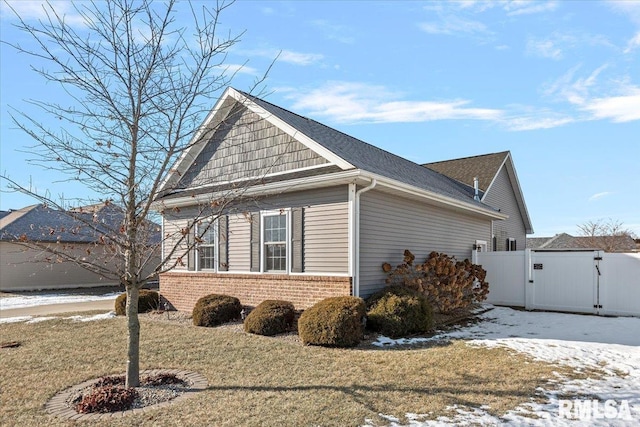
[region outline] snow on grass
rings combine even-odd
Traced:
[[[28,324],[38,323],[51,320],[57,319],[60,317],[50,316],[43,316],[39,317],[27,316],[19,316],[15,317],[5,318],[0,318],[0,324],[5,323],[12,323],[25,322]],[[116,314],[114,311],[88,316],[76,315],[62,318],[69,320],[83,322],[96,321],[110,319],[116,317]]]
[[[0,318],[0,324],[5,323],[16,323],[29,321],[33,317],[31,316],[15,316],[17,317],[4,318]]]
[[[0,298],[0,308],[1,310],[31,307],[43,305],[69,303],[73,303],[93,301],[97,301],[115,299],[121,292],[112,292],[101,295],[74,295],[53,293],[49,294],[35,295],[21,295],[4,298]]]
[[[86,322],[103,320],[108,319],[114,318],[116,317],[116,313],[114,311],[110,311],[110,312],[98,314],[90,316],[84,316],[76,315],[68,317],[65,319],[70,319],[74,321]]]
[[[627,419],[591,418],[587,425],[600,426],[640,426],[640,318],[616,318],[559,313],[519,311],[497,306],[491,311],[479,315],[479,322],[451,332],[446,332],[433,337],[394,340],[382,336],[374,344],[381,347],[411,344],[416,342],[443,341],[454,339],[466,339],[469,345],[479,345],[491,347],[506,347],[527,354],[537,360],[566,365],[579,370],[592,368],[604,371],[605,375],[601,378],[589,378],[581,380],[570,380],[559,377],[558,390],[543,390],[550,400],[543,404],[531,402],[510,412],[499,418],[494,417],[481,408],[453,407],[454,415],[433,420],[425,420],[425,415],[405,414],[410,426],[471,425],[579,426],[584,424],[586,420],[559,418],[560,396],[573,396],[577,399],[596,400],[601,413],[607,400],[613,400],[623,416],[622,406],[624,400],[628,404],[631,416]],[[387,418],[392,426],[399,426],[399,419]],[[598,415],[592,411],[591,416]]]

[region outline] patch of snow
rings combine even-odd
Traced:
[[[33,316],[19,316],[15,317],[5,318],[0,318],[0,324],[7,323],[13,323],[24,322],[28,321],[33,318],[31,317]]]
[[[38,323],[51,320],[57,319],[60,317],[50,316],[35,317],[31,316],[18,316],[16,317],[4,318],[0,318],[0,323],[11,323],[26,322],[27,324],[31,324]],[[88,316],[77,315],[71,316],[64,318],[70,320],[78,322],[84,322],[104,320],[113,318],[117,317],[114,311]]]
[[[31,320],[26,321],[27,324],[39,323],[45,321],[56,319],[58,317],[50,316],[44,316],[42,317],[36,317],[29,319]]]
[[[43,305],[81,302],[96,301],[115,299],[122,292],[112,292],[101,295],[80,295],[58,294],[57,293],[37,295],[23,295],[4,298],[0,298],[0,310],[31,307]]]
[[[76,315],[68,317],[65,319],[70,319],[74,321],[87,322],[93,321],[104,320],[114,318],[116,317],[116,313],[114,311],[110,311],[110,312],[88,316],[84,316]]]
[[[595,368],[605,372],[604,377],[596,379],[572,380],[558,378],[558,391],[542,390],[549,399],[544,405],[532,402],[521,406],[498,418],[488,414],[484,408],[474,408],[460,407],[452,408],[456,413],[450,417],[441,417],[436,420],[424,420],[425,415],[405,414],[410,426],[481,425],[583,426],[584,420],[559,417],[559,395],[589,396],[582,399],[597,399],[600,409],[607,400],[614,400],[619,406],[623,400],[629,405],[631,419],[591,418],[587,424],[594,426],[640,426],[640,318],[618,318],[559,313],[519,311],[503,307],[497,307],[478,316],[480,322],[432,337],[395,340],[382,336],[373,344],[383,347],[421,342],[465,339],[469,345],[509,348],[528,355],[537,360],[569,366],[576,369]],[[392,426],[400,426],[395,418],[387,417]]]

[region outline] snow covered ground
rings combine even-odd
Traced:
[[[7,323],[14,323],[25,322],[29,324],[38,323],[55,319],[60,318],[56,316],[18,316],[16,317],[4,318],[0,318],[0,324]],[[79,322],[85,322],[103,320],[116,317],[115,311],[110,311],[110,312],[87,316],[77,315],[62,318]]]
[[[482,408],[455,407],[456,415],[432,421],[418,414],[406,414],[410,426],[416,427],[462,425],[553,426],[640,426],[640,318],[613,318],[559,313],[519,311],[502,307],[497,307],[480,315],[482,322],[430,338],[392,340],[381,336],[376,344],[380,346],[400,345],[418,341],[458,339],[467,339],[468,344],[492,347],[507,347],[529,355],[535,359],[580,368],[599,368],[607,374],[602,378],[579,380],[560,379],[557,391],[543,390],[549,399],[547,403],[540,404],[532,402],[514,410],[499,419],[489,414]],[[559,400],[558,395],[580,395],[589,397]],[[399,420],[392,417],[386,417],[392,426],[400,426]]]
[[[0,310],[32,307],[36,306],[53,304],[70,303],[107,300],[116,298],[121,292],[110,292],[100,295],[73,294],[63,293],[52,293],[28,295],[23,295],[0,298]]]

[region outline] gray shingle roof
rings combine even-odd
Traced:
[[[598,249],[613,252],[631,252],[636,250],[636,244],[633,238],[627,235],[621,236],[573,236],[566,233],[561,233],[551,237],[527,238],[527,248],[534,249]]]
[[[271,114],[275,116],[301,132],[333,153],[358,169],[379,175],[428,191],[468,203],[476,204],[484,208],[494,209],[483,203],[473,200],[473,187],[449,177],[367,143],[311,119],[299,115],[244,92],[238,91]]]
[[[123,218],[121,211],[114,208],[110,209],[104,208],[96,212],[87,211],[82,213],[74,212],[73,216],[63,211],[56,210],[40,205],[36,205],[11,212],[1,219],[0,234],[0,241],[16,241],[23,240],[41,242],[66,242],[83,243],[96,242],[101,233],[106,233],[108,228],[118,230]],[[82,220],[90,222],[93,226],[86,225]]]
[[[473,185],[474,177],[478,177],[480,190],[486,191],[496,175],[500,167],[509,153],[508,151],[500,152],[463,158],[436,162],[429,163],[422,165],[469,185]]]

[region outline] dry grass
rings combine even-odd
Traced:
[[[196,397],[171,407],[111,421],[109,425],[169,426],[174,425],[261,426],[362,425],[366,417],[384,425],[378,414],[390,414],[401,418],[406,413],[430,413],[434,416],[446,414],[447,405],[489,406],[492,414],[499,415],[536,396],[536,387],[545,386],[558,367],[528,360],[523,356],[507,350],[470,347],[461,342],[413,350],[331,349],[303,346],[292,340],[247,335],[228,328],[200,328],[178,322],[159,322],[142,318],[141,368],[178,368],[200,372],[208,378],[210,387]],[[43,412],[43,405],[57,392],[88,379],[123,372],[126,360],[126,322],[123,318],[76,324],[62,319],[32,324],[0,324],[1,341],[22,341],[21,347],[0,350],[0,425],[47,426],[76,424],[54,418]]]

